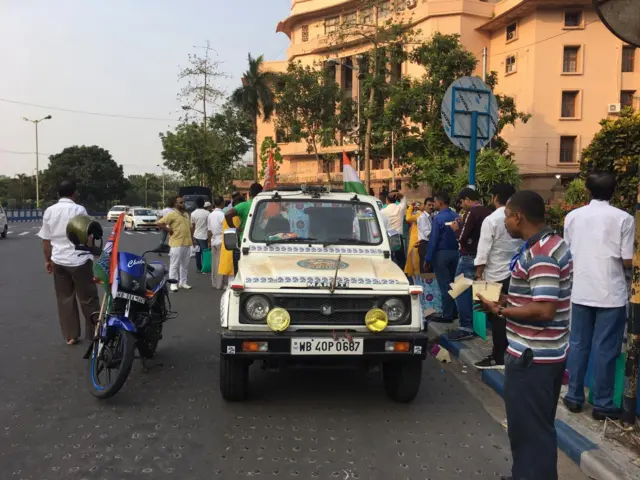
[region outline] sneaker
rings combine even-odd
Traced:
[[[582,404],[577,403],[570,400],[565,397],[563,397],[563,402],[566,408],[572,413],[580,413],[582,410]]]
[[[504,362],[499,363],[491,354],[484,359],[474,364],[475,367],[480,370],[504,370],[505,366],[504,367]]]
[[[447,338],[450,340],[455,341],[462,341],[472,339],[476,337],[477,335],[473,332],[468,331],[464,330],[458,330],[447,334]]]
[[[179,286],[180,289],[189,290],[193,288],[187,284],[182,284],[184,285],[179,285]]]
[[[175,284],[171,284],[170,287],[170,291],[175,292],[179,291],[178,290],[178,286]]]
[[[622,415],[622,410],[615,410],[609,411],[601,410],[594,408],[592,411],[592,419],[599,421],[603,421],[607,419],[615,420],[619,420]]]

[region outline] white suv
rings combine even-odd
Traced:
[[[255,198],[241,239],[234,229],[224,231],[224,240],[226,249],[239,248],[241,254],[237,275],[221,298],[221,314],[220,390],[227,401],[243,400],[248,395],[249,367],[254,361],[262,361],[273,367],[302,363],[343,363],[368,367],[380,365],[386,392],[391,399],[401,402],[412,401],[419,391],[423,362],[427,352],[427,336],[424,330],[421,305],[422,287],[410,285],[405,273],[391,260],[391,249],[398,239],[385,230],[375,198],[351,193],[326,192],[322,187],[265,192]]]
[[[125,213],[129,210],[130,206],[121,205],[112,206],[107,215],[107,221],[110,222],[116,221],[119,217],[121,213]]]
[[[8,218],[6,212],[2,206],[0,204],[0,237],[2,238],[6,238],[8,231]]]

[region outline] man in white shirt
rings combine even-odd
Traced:
[[[434,197],[427,197],[424,202],[423,207],[423,212],[417,220],[418,236],[418,249],[420,261],[420,273],[426,273],[426,256],[428,244],[432,228],[432,217],[434,210]]]
[[[563,400],[568,409],[575,413],[580,411],[585,400],[584,389],[584,379],[592,349],[596,353],[593,373],[593,419],[620,418],[621,411],[614,405],[613,398],[616,360],[620,355],[626,320],[626,306],[629,298],[623,268],[632,266],[635,221],[631,215],[610,205],[616,186],[615,175],[607,172],[594,172],[587,177],[586,185],[593,199],[588,205],[570,212],[565,219],[564,238],[570,248],[573,258],[573,287],[571,299],[571,321],[570,344],[567,365],[570,375],[568,392]],[[569,305],[561,305],[568,309]]]
[[[402,248],[399,250],[393,253],[393,261],[404,270],[406,261],[405,245],[404,241],[403,230],[407,206],[407,198],[403,196],[399,191],[395,190],[390,192],[386,199],[387,203],[385,207],[381,212],[382,216],[387,218],[391,230],[394,230],[400,233],[403,243]]]
[[[87,215],[86,209],[75,203],[76,195],[76,188],[73,182],[65,180],[60,183],[58,190],[59,201],[44,212],[43,223],[38,235],[42,239],[45,259],[45,269],[48,274],[53,274],[60,324],[64,340],[70,345],[76,344],[81,334],[80,318],[78,308],[79,302],[85,319],[85,337],[90,341],[93,337],[94,330],[91,318],[92,314],[99,311],[100,307],[96,285],[93,281],[93,263],[90,255],[79,255],[74,246],[68,239],[66,235],[66,230],[69,220],[78,215]]]
[[[492,202],[496,210],[483,221],[482,225],[474,264],[476,268],[476,280],[484,280],[490,282],[498,282],[502,284],[502,293],[507,294],[511,277],[510,264],[513,257],[519,252],[523,244],[523,240],[512,238],[505,226],[505,207],[509,198],[517,191],[511,184],[496,184],[491,191],[493,197]],[[493,349],[491,354],[474,365],[479,369],[504,369],[504,357],[508,344],[505,318],[490,314],[492,333]]]
[[[194,243],[196,247],[196,255],[195,253],[197,271],[202,273],[202,255],[204,250],[208,248],[208,238],[207,223],[209,212],[204,208],[205,204],[205,199],[199,196],[196,200],[196,210],[193,211],[190,216],[191,226]]]
[[[219,290],[226,288],[226,282],[228,282],[228,277],[219,274],[219,263],[223,237],[223,230],[224,210],[223,212],[224,200],[222,197],[219,196],[214,198],[214,210],[209,214],[207,222],[208,234],[208,244],[211,251],[211,275],[213,288]]]

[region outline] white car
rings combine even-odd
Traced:
[[[2,206],[0,204],[0,237],[2,238],[6,238],[8,231],[8,218],[6,212]]]
[[[140,207],[134,207],[129,210],[124,220],[124,228],[133,230],[150,229],[159,230],[157,225],[158,217],[151,209]]]
[[[422,363],[428,352],[421,305],[422,287],[410,285],[406,275],[391,259],[392,244],[397,243],[397,234],[388,233],[381,220],[375,198],[351,193],[327,192],[321,186],[295,190],[263,192],[255,198],[241,239],[234,228],[223,232],[226,249],[241,249],[237,275],[222,296],[220,316],[221,320],[220,391],[226,401],[236,401],[246,399],[249,382],[249,365],[260,360],[273,367],[295,364],[334,363],[369,367],[380,365],[387,395],[397,402],[410,402],[416,397],[421,383]]]
[[[126,212],[128,211],[130,207],[129,206],[121,205],[117,205],[112,207],[109,211],[107,215],[107,220],[108,222],[112,222],[117,221],[117,220],[121,213]]]

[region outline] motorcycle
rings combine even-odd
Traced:
[[[162,333],[164,323],[177,315],[172,313],[168,285],[178,281],[167,279],[168,269],[161,261],[146,262],[145,256],[150,253],[167,253],[168,249],[166,245],[162,245],[139,256],[128,252],[119,252],[117,247],[123,221],[118,220],[104,250],[82,244],[75,245],[75,249],[83,254],[97,254],[100,250],[100,257],[94,265],[94,280],[104,287],[101,309],[93,319],[95,326],[94,339],[83,358],[90,360],[87,367],[88,385],[92,395],[101,399],[110,398],[120,390],[126,381],[131,370],[137,349],[144,367],[148,368],[148,363],[155,355]],[[101,267],[109,272],[109,276],[97,274]]]

